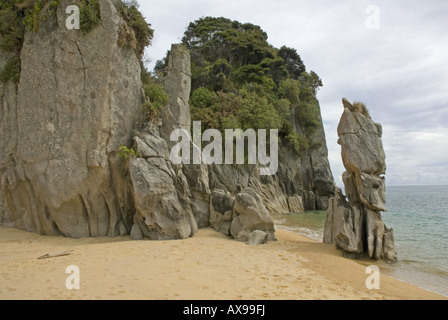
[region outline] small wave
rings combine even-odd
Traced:
[[[276,225],[277,228],[293,232],[311,239],[312,240],[319,242],[322,242],[323,235],[306,228],[296,227],[286,226],[282,225],[278,224],[280,225]]]
[[[415,263],[420,263],[419,261],[410,259],[400,259],[397,261],[397,265],[398,265],[402,264],[407,265]]]

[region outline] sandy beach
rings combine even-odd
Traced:
[[[366,263],[343,258],[334,246],[316,242],[291,232],[279,229],[276,233],[278,241],[255,247],[231,239],[211,229],[202,229],[193,238],[176,241],[132,241],[128,238],[88,238],[76,240],[59,237],[41,236],[17,230],[0,227],[0,299],[63,299],[86,300],[96,299],[113,300],[141,299],[196,300],[249,300],[344,299],[432,299],[448,299],[442,296],[394,279],[381,274],[379,291],[366,289]],[[67,290],[66,281],[71,275],[66,272],[66,268],[72,265],[79,267],[80,290]],[[43,254],[70,251],[70,255],[46,259],[37,259]]]

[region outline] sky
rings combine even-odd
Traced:
[[[222,17],[258,25],[269,35],[268,43],[278,48],[285,45],[296,49],[307,67],[307,71],[314,71],[322,78],[324,86],[318,92],[329,152],[329,160],[336,183],[342,187],[342,174],[345,170],[342,163],[337,134],[337,126],[343,111],[342,98],[365,102],[374,121],[383,124],[383,143],[387,158],[386,182],[388,186],[423,185],[448,185],[448,0],[341,0],[337,1],[325,0],[304,1],[294,0],[139,0],[140,10],[155,31],[153,42],[146,53],[150,68],[166,54],[172,43],[179,43],[189,23],[206,16]]]

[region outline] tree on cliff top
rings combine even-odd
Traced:
[[[191,52],[192,90],[190,103],[192,119],[202,121],[204,128],[212,128],[223,130],[228,128],[279,129],[281,138],[290,143],[297,152],[310,148],[312,134],[320,124],[320,114],[317,100],[315,96],[318,88],[322,86],[322,81],[315,72],[306,73],[306,68],[296,49],[284,46],[278,49],[269,44],[267,34],[258,26],[248,23],[242,23],[225,18],[204,17],[189,24],[184,34],[182,41]],[[167,63],[168,54],[165,59],[156,63],[155,73],[163,73]],[[297,126],[301,126],[302,136],[295,130]]]

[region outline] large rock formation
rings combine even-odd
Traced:
[[[381,218],[381,211],[386,211],[385,200],[385,186],[386,158],[382,142],[382,128],[380,124],[373,122],[364,105],[360,103],[352,105],[346,98],[343,98],[344,110],[338,128],[339,142],[341,146],[343,163],[347,171],[342,175],[348,202],[340,189],[330,201],[324,236],[324,243],[334,243],[348,256],[356,256],[366,252],[370,258],[381,259],[391,262],[396,261],[396,252],[394,247],[393,230],[386,227]]]
[[[226,235],[230,235],[234,238],[240,241],[244,241],[252,245],[257,245],[276,240],[274,222],[270,214],[259,195],[252,188],[247,188],[239,192],[234,198],[230,193],[219,189],[213,190],[210,199],[210,217],[209,224],[216,230]]]
[[[220,189],[216,189],[211,192],[210,198],[210,215],[209,222],[210,226],[214,228],[218,231],[226,235],[230,235],[230,229],[233,218],[234,199],[230,193]]]
[[[153,240],[184,239],[194,235],[198,228],[188,201],[188,185],[183,174],[170,164],[167,144],[164,140],[148,132],[141,132],[142,139],[135,138],[138,151],[141,157],[131,159],[129,165],[129,172],[136,211],[134,218],[134,229],[138,227],[144,235]],[[144,153],[144,149],[151,149],[153,153]],[[160,146],[152,149],[156,145]]]
[[[175,142],[171,141],[171,134],[168,130],[184,129],[188,136],[191,126],[181,119],[190,119],[188,103],[184,103],[184,98],[188,96],[184,91],[189,92],[190,86],[181,84],[190,83],[190,56],[183,45],[172,45],[165,83],[178,83],[166,87],[167,96],[178,98],[171,99],[168,106],[162,113],[162,122],[150,121],[134,136],[134,146],[138,156],[130,160],[128,167],[136,212],[132,229],[136,239],[141,238],[140,233],[153,240],[183,239],[194,235],[198,228],[211,226],[223,233],[241,241],[247,241],[253,245],[275,240],[274,222],[259,195],[252,189],[248,188],[241,191],[234,197],[229,193],[218,189],[210,191],[208,178],[209,168],[204,164],[173,164],[170,158],[170,151]],[[190,139],[190,151],[197,147]],[[182,117],[173,116],[173,110]]]
[[[188,103],[191,84],[190,55],[182,45],[173,45],[166,77],[162,80],[170,102],[161,112],[160,120],[143,122],[142,104],[146,102],[142,89],[140,63],[134,51],[123,44],[119,32],[130,29],[117,11],[120,0],[99,0],[102,23],[86,34],[66,28],[66,6],[73,4],[67,0],[61,0],[55,15],[40,23],[37,33],[27,31],[20,55],[21,65],[20,81],[17,85],[11,81],[0,85],[0,225],[17,228],[45,235],[60,235],[76,238],[94,236],[115,236],[131,234],[132,239],[148,238],[158,240],[187,238],[194,235],[199,228],[211,226],[225,234],[255,244],[275,239],[273,222],[269,213],[300,212],[307,209],[327,209],[329,199],[334,193],[334,183],[327,157],[327,150],[323,127],[316,130],[314,147],[300,158],[285,147],[280,147],[278,173],[272,176],[260,176],[258,165],[239,165],[173,164],[168,154],[175,143],[169,138],[173,130],[180,129],[190,132],[191,121]],[[122,146],[133,147],[136,156],[120,164],[117,153]],[[0,69],[6,64],[10,54],[0,51]],[[191,150],[197,150],[197,146],[191,142]]]
[[[190,180],[185,176],[182,165],[173,165],[170,159],[170,136],[172,131],[176,129],[184,129],[187,133],[190,132],[190,114],[188,104],[191,80],[190,71],[190,56],[183,46],[173,44],[166,79],[165,77],[166,91],[170,99],[168,106],[163,110],[161,122],[155,121],[148,121],[134,138],[134,147],[139,155],[130,160],[128,168],[131,182],[131,187],[136,209],[133,229],[140,229],[143,234],[150,239],[159,240],[184,239],[194,235],[199,228],[194,214],[191,190],[196,190],[201,181],[204,193],[208,194],[208,180],[200,179],[204,165],[195,165],[188,172],[192,172]],[[197,181],[190,183],[194,176]]]
[[[132,132],[141,117],[141,93],[140,64],[133,50],[122,48],[118,45],[119,28],[124,22],[111,1],[99,0],[102,25],[93,29],[89,34],[83,35],[80,30],[67,30],[65,8],[73,2],[61,0],[56,15],[40,22],[38,32],[26,32],[23,48],[20,55],[21,65],[20,82],[16,85],[10,81],[0,86],[0,175],[1,179],[0,204],[0,223],[5,226],[14,227],[42,234],[75,237],[125,235],[130,227],[134,211],[132,199],[128,195],[126,182],[120,174],[116,164],[115,154],[121,144],[127,145],[131,142]],[[0,66],[6,62],[1,55]]]
[[[315,132],[313,138],[313,148],[300,157],[287,145],[280,143],[279,148],[279,165],[278,172],[271,176],[258,176],[259,168],[253,165],[237,166],[231,166],[211,165],[209,173],[209,184],[211,189],[221,189],[236,195],[239,190],[249,187],[256,191],[260,196],[270,212],[276,214],[283,214],[293,212],[298,213],[307,210],[327,210],[329,199],[334,196],[336,188],[328,159],[328,152],[324,129],[322,124]],[[301,133],[301,128],[297,125],[295,129]]]

